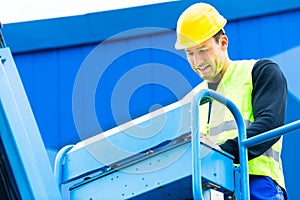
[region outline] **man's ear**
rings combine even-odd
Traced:
[[[225,35],[221,35],[220,38],[220,42],[222,49],[227,49],[228,45],[228,37]]]

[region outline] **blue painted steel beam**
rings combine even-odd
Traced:
[[[49,159],[33,114],[24,89],[9,48],[0,48],[0,56],[1,60],[0,65],[0,126],[1,138],[12,170],[13,176],[11,178],[15,179],[18,189],[22,199],[55,199],[60,200],[61,196],[56,183],[52,170]]]

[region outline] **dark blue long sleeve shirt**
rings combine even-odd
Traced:
[[[277,64],[272,61],[268,59],[262,59],[257,61],[253,68],[252,73],[253,90],[252,93],[252,104],[254,116],[254,121],[246,130],[248,138],[259,134],[278,127],[283,125],[285,120],[285,116],[287,100],[288,91],[287,90],[287,82],[285,77],[280,68]],[[275,143],[280,139],[278,138],[271,140],[255,146],[248,149],[248,154],[250,160],[261,155]],[[235,157],[234,162],[239,164],[238,138],[228,140],[224,143],[220,145],[221,149],[227,152]]]

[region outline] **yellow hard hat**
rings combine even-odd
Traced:
[[[177,40],[175,46],[176,49],[185,49],[199,44],[207,40],[213,36],[221,30],[225,25],[227,21],[214,7],[208,4],[204,3],[196,3],[187,8],[180,16],[177,22]]]

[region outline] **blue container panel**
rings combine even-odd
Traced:
[[[84,60],[94,56],[92,51],[97,45],[89,45],[81,47],[47,51],[30,54],[20,54],[15,56],[16,62],[18,67],[26,90],[47,148],[53,148],[58,149],[67,144],[79,142],[79,139],[85,139],[99,133],[136,118],[159,108],[170,104],[180,99],[202,80],[192,71],[185,58],[184,52],[178,52],[178,54],[168,51],[167,47],[173,49],[175,39],[173,34],[166,33],[159,35],[152,36],[149,38],[135,38],[128,40],[122,40],[115,44],[108,45],[101,48],[99,54],[96,54],[96,62],[87,76],[83,81],[84,85],[82,96],[91,91],[91,87],[96,89],[93,99],[94,107],[99,125],[91,123],[90,113],[85,111],[88,105],[80,105],[82,115],[79,122],[84,125],[83,129],[84,135],[82,132],[78,135],[74,121],[72,109],[73,88],[80,69],[85,68]],[[129,44],[140,47],[138,49],[134,48],[130,51],[113,59],[108,66],[101,65],[101,62],[109,62],[106,60],[115,55],[115,49]],[[93,75],[99,73],[100,68],[105,68],[105,70],[97,82],[89,82]],[[163,49],[148,47],[154,41],[161,44],[166,43],[169,44]],[[118,110],[113,113],[113,109]]]

